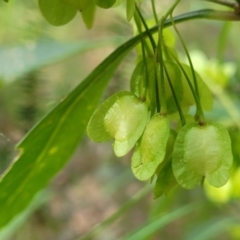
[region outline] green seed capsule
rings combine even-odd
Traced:
[[[173,171],[177,181],[182,187],[190,189],[197,185],[205,177],[211,185],[220,187],[226,183],[228,178],[229,170],[232,164],[232,157],[230,137],[226,129],[217,123],[209,123],[204,126],[200,126],[196,123],[188,123],[180,130],[175,143],[172,162]]]
[[[120,157],[124,155],[131,150],[144,131],[148,118],[148,109],[146,103],[139,100],[136,96],[129,92],[121,92],[112,96],[103,103],[95,112],[91,118],[88,125],[87,130],[89,137],[94,141],[98,142],[102,142],[114,139],[115,141],[113,145],[115,154]]]
[[[146,180],[152,177],[156,170],[158,166],[163,160],[165,155],[167,142],[169,137],[170,127],[168,118],[164,117],[159,114],[155,114],[150,121],[147,126],[142,137],[140,144],[136,149],[132,157],[132,170],[135,176],[140,180]]]

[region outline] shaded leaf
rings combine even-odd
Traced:
[[[172,163],[173,162],[169,161],[168,162],[159,173],[157,179],[154,189],[154,193],[155,199],[163,195],[163,194],[167,194],[176,184],[177,186],[177,182],[174,176],[172,169]]]

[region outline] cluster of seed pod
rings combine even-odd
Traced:
[[[187,79],[188,77],[193,84],[191,68],[184,64],[178,65],[172,61],[164,61],[165,72],[164,77],[164,81],[159,81],[155,59],[147,59],[139,62],[135,68],[132,75],[130,85],[131,92],[124,91],[115,94],[106,100],[94,113],[89,122],[87,130],[88,135],[94,142],[102,142],[114,139],[113,147],[115,154],[120,157],[125,155],[135,146],[131,161],[131,165],[133,173],[139,180],[147,180],[153,178],[156,174],[157,178],[154,192],[156,197],[168,192],[172,187],[178,184],[185,188],[190,189],[202,182],[206,179],[212,186],[219,187],[224,185],[227,181],[229,177],[229,171],[232,165],[232,157],[230,137],[226,129],[218,123],[206,122],[199,122],[199,120],[193,118],[181,127],[176,123],[176,115],[179,110],[179,104],[183,113],[187,115],[189,109],[195,102]],[[201,101],[201,105],[204,110],[211,110],[213,103],[213,99],[210,91],[199,75],[195,72]],[[159,92],[156,90],[161,88],[161,82],[164,82],[167,110],[165,113],[161,111],[161,102],[159,102]]]

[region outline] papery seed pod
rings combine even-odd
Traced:
[[[140,180],[147,180],[153,176],[158,166],[164,159],[166,151],[166,147],[169,136],[170,126],[168,118],[157,113],[155,114],[147,125],[139,145],[136,149],[132,157],[132,170],[135,176]]]
[[[95,111],[90,120],[87,129],[88,136],[94,141],[99,142],[103,142],[114,138],[113,148],[114,146],[114,151],[117,156],[123,156],[131,150],[137,141],[141,136],[145,128],[146,124],[148,120],[148,109],[146,103],[141,101],[133,94],[126,91],[115,94],[109,98]]]
[[[202,127],[197,123],[190,123],[182,127],[178,134],[175,144],[173,153],[172,164],[174,174],[177,181],[182,187],[190,189],[199,184],[205,177],[209,183],[214,186],[217,187],[223,186],[227,181],[229,176],[229,171],[232,165],[233,156],[232,155],[230,138],[227,130],[217,123],[208,123]]]

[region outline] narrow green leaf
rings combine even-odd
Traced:
[[[0,240],[8,240],[13,237],[13,236],[15,233],[28,219],[38,208],[45,204],[49,201],[51,197],[51,193],[45,190],[43,190],[36,195],[26,209],[25,209],[21,212],[9,223],[3,228],[0,231]]]
[[[178,209],[164,215],[160,217],[159,216],[153,220],[147,223],[132,233],[120,239],[123,240],[145,240],[153,234],[163,228],[163,227],[179,218],[184,216],[196,210],[196,209],[200,206],[195,203],[194,204],[190,204],[182,207]]]
[[[202,223],[204,224],[199,225],[189,232],[188,232],[187,236],[182,239],[186,240],[190,240],[194,239],[195,240],[202,240],[217,239],[221,238],[221,234],[230,230],[232,225],[233,226],[238,223],[239,223],[240,218],[229,217],[225,217],[227,218],[217,219],[210,219],[209,221]]]
[[[57,26],[65,25],[73,19],[77,13],[77,8],[74,7],[63,2],[64,1],[56,0],[38,0],[39,6],[41,11],[43,15],[50,24]]]
[[[110,8],[116,3],[116,0],[96,0],[97,5],[102,8],[107,8],[105,9]]]
[[[88,121],[101,97],[103,91],[110,78],[125,55],[135,44],[136,39],[119,48],[97,67],[89,76],[34,128],[18,146],[22,151],[18,159],[5,174],[0,181],[0,229],[12,219],[12,218],[26,207],[37,192],[46,186],[50,179],[65,165],[80,141],[86,128]]]

